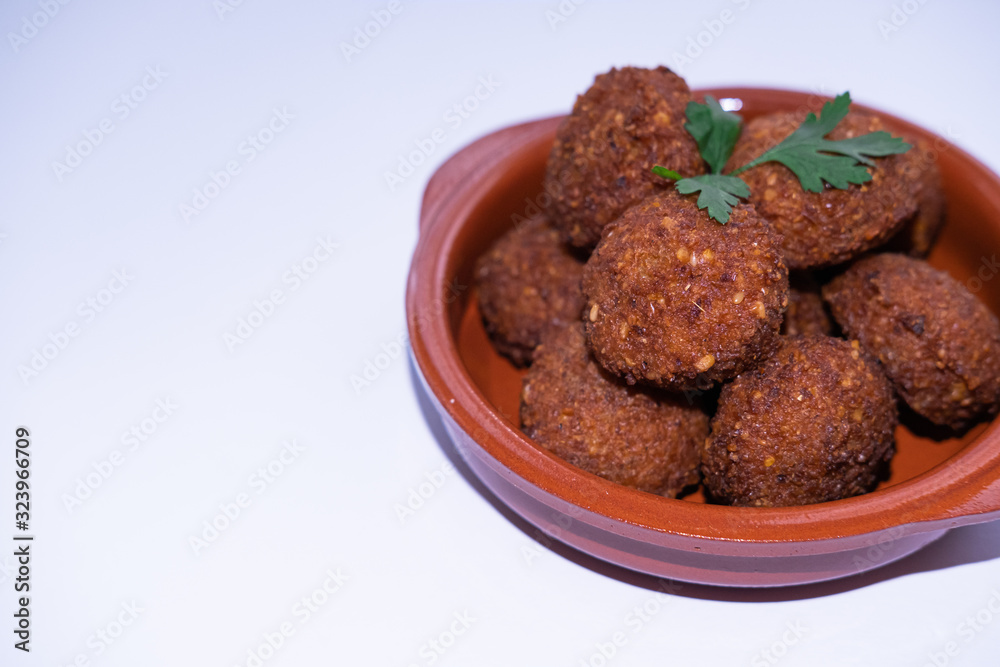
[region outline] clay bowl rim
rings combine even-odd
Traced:
[[[462,148],[437,170],[427,185],[421,212],[421,229],[409,274],[406,298],[407,321],[413,358],[442,416],[451,420],[496,462],[528,484],[577,507],[622,524],[674,536],[737,544],[795,543],[834,540],[902,527],[907,535],[1000,518],[1000,419],[996,419],[968,445],[945,461],[909,480],[857,497],[812,505],[777,508],[740,508],[670,499],[624,487],[582,471],[534,444],[495,410],[469,375],[460,356],[448,309],[438,308],[444,289],[464,260],[451,255],[463,224],[486,195],[503,185],[505,175],[525,153],[552,136],[562,115],[501,128]],[[946,146],[948,155],[962,165],[963,175],[996,213],[990,224],[1000,227],[1000,178],[973,156],[928,130],[880,110],[857,104],[853,106],[879,113],[890,127]],[[721,98],[754,99],[767,108],[796,109],[823,97],[801,91],[733,86],[694,90],[696,98],[708,94]]]

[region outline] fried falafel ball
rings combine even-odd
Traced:
[[[827,186],[821,193],[805,192],[794,173],[782,164],[774,162],[763,163],[740,174],[751,190],[750,200],[759,214],[766,219],[783,238],[782,248],[787,265],[791,270],[834,265],[850,260],[865,251],[882,245],[901,229],[917,212],[917,197],[921,170],[915,165],[920,159],[912,149],[906,153],[874,159],[875,167],[870,169],[872,180],[862,185],[852,184],[845,190]],[[729,169],[744,165],[780,143],[802,123],[807,114],[803,112],[781,112],[757,117],[747,123],[730,159]],[[832,140],[845,139],[886,129],[880,118],[865,111],[851,111],[827,137]]]
[[[583,302],[580,286],[583,264],[561,241],[559,234],[544,216],[536,216],[507,232],[478,260],[475,273],[480,311],[487,331],[496,349],[520,368],[529,365],[534,350],[547,330],[560,327],[580,318]]]
[[[703,174],[705,168],[696,143],[684,128],[686,106],[692,99],[691,92],[684,80],[663,66],[653,69],[626,67],[598,75],[590,88],[577,99],[571,114],[560,125],[548,160],[544,190],[551,196],[546,210],[571,245],[591,249],[600,238],[602,227],[615,219],[629,206],[654,193],[673,186],[650,171],[654,165],[663,164],[685,176]]]
[[[928,255],[945,220],[945,198],[943,189],[941,172],[936,163],[933,152],[929,145],[923,141],[917,141],[914,150],[920,160],[912,167],[919,171],[919,191],[917,195],[918,213],[880,250],[885,251],[906,253],[914,257],[922,258]]]
[[[884,467],[894,453],[894,430],[898,422],[895,399],[890,384],[876,361],[863,352],[858,342],[823,336],[785,336],[777,353],[755,370],[746,372],[722,388],[717,411],[711,422],[712,434],[701,451],[704,482],[713,499],[730,505],[768,507],[803,505],[845,498],[873,490]]]
[[[673,498],[684,488],[698,482],[699,449],[708,433],[708,416],[696,405],[692,405],[682,396],[621,384],[594,361],[586,347],[582,324],[575,322],[558,331],[550,331],[536,352],[535,361],[523,380],[520,412],[523,432],[538,444],[577,467],[616,483]]]
[[[783,313],[787,304],[788,278],[776,236],[749,204],[734,206],[729,222],[722,226],[696,207],[696,200],[669,190],[628,209],[620,219],[610,225],[585,266],[582,285],[586,301],[583,315],[589,343],[599,363],[631,384],[639,382],[674,390],[702,389],[757,365],[775,351]]]
[[[825,303],[822,298],[819,284],[811,275],[798,272],[791,272],[789,278],[790,284],[788,296],[788,304],[780,330],[782,335],[831,335],[833,331],[833,324],[826,310]]]
[[[874,356],[880,360],[900,397],[916,412],[936,424],[962,429],[978,417],[995,415],[1000,401],[1000,325],[996,316],[958,281],[921,260],[898,254],[886,253],[867,257],[857,262],[826,286],[823,291],[834,317],[846,334],[857,339]]]

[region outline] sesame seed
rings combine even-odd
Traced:
[[[712,367],[715,363],[715,357],[711,354],[706,354],[695,363],[695,367],[699,372],[703,372],[707,370]]]

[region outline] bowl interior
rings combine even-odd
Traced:
[[[522,374],[494,350],[482,325],[472,278],[475,261],[491,243],[519,220],[538,212],[546,196],[542,188],[544,170],[556,124],[551,123],[552,131],[532,142],[519,153],[516,168],[497,175],[492,186],[470,212],[466,223],[454,239],[452,272],[460,289],[448,309],[451,330],[460,358],[473,382],[499,415],[515,430],[519,428],[518,409]],[[969,176],[976,165],[968,156],[931,132],[882,113],[891,129],[911,137],[922,137],[933,145],[942,174],[947,202],[947,221],[928,260],[933,266],[946,271],[973,291],[994,313],[1000,313],[1000,283],[995,253],[1000,249],[1000,216],[996,192],[988,196],[983,181]],[[897,429],[897,453],[892,462],[889,475],[877,488],[888,488],[927,472],[973,442],[989,426],[983,422],[959,437],[948,437],[911,416]],[[698,93],[742,99],[741,115],[747,120],[764,113],[798,108],[805,96],[728,88]],[[684,497],[688,502],[705,502],[700,492]]]

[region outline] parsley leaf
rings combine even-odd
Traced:
[[[796,175],[805,191],[822,192],[825,182],[836,188],[845,189],[852,183],[861,184],[871,180],[870,166],[875,166],[871,158],[904,153],[913,146],[883,130],[843,140],[828,140],[824,138],[847,115],[851,101],[848,91],[823,105],[819,118],[811,112],[799,127],[780,143],[745,165],[727,175],[719,174],[729,159],[739,136],[742,120],[739,115],[725,111],[713,97],[706,96],[704,105],[692,101],[686,108],[687,122],[684,127],[697,143],[701,156],[709,166],[711,173],[684,179],[677,171],[657,165],[652,168],[653,174],[676,181],[675,188],[682,194],[700,193],[696,204],[700,210],[708,209],[709,216],[722,224],[727,224],[734,204],[750,196],[749,187],[737,174],[765,162],[780,162]]]
[[[689,102],[685,111],[688,121],[684,126],[690,135],[695,139],[702,157],[709,166],[712,174],[719,174],[730,157],[740,133],[742,119],[739,115],[725,111],[714,97],[706,95],[704,104]]]
[[[651,168],[654,174],[676,181],[675,188],[682,194],[700,193],[696,203],[699,209],[707,209],[710,217],[722,224],[728,223],[732,208],[742,198],[750,197],[749,187],[738,177],[720,174],[732,153],[741,130],[742,118],[737,114],[725,111],[714,97],[706,95],[704,104],[691,101],[685,111],[688,121],[684,127],[695,140],[701,155],[710,168],[710,174],[684,178],[677,172],[658,165]]]
[[[733,172],[734,176],[762,163],[773,161],[783,164],[795,173],[805,191],[822,192],[824,181],[839,189],[847,189],[851,183],[861,184],[871,180],[871,174],[867,167],[874,164],[869,158],[903,153],[910,149],[910,145],[884,131],[875,132],[843,140],[833,141],[823,138],[846,116],[851,100],[847,91],[830,102],[825,103],[818,118],[811,112],[796,130],[780,143],[749,163]]]
[[[651,168],[653,173],[666,179],[681,181],[684,178],[677,171],[668,169],[659,165],[657,165]]]
[[[739,198],[749,197],[750,191],[746,183],[739,178],[734,176],[717,174],[707,174],[678,180],[675,187],[682,194],[700,193],[697,202],[698,209],[707,209],[710,217],[723,225],[728,222],[733,206],[739,203]]]

